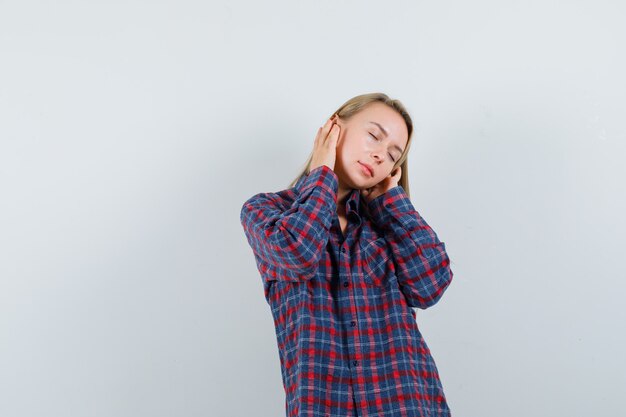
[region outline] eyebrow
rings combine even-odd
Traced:
[[[383,128],[379,123],[372,121],[368,122],[374,124],[383,132],[383,134],[387,137],[389,136],[388,131]],[[394,144],[392,147],[396,149],[402,153],[405,151],[400,147],[399,146]]]

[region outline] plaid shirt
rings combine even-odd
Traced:
[[[436,303],[449,285],[453,276],[444,244],[418,213],[401,186],[397,186],[367,203],[358,190],[351,190],[346,200],[347,229],[344,237],[339,224],[337,212],[338,179],[333,170],[323,164],[299,179],[293,188],[273,193],[259,193],[248,199],[242,206],[240,218],[262,279],[265,297],[271,309],[276,332],[287,416],[344,417],[354,415],[366,417],[430,417],[451,416],[434,360],[417,326],[414,307],[424,309]]]

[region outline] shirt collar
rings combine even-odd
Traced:
[[[347,198],[346,201],[346,213],[349,213],[351,211],[355,212],[358,215],[360,215],[359,211],[361,198],[360,197],[360,190],[358,189],[352,189],[349,193]]]

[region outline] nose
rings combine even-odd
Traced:
[[[383,150],[375,150],[372,152],[372,156],[378,161],[381,161],[381,159],[384,163],[384,156],[383,156],[385,151]]]

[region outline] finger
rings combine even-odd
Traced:
[[[336,145],[336,141],[338,134],[339,126],[335,124],[333,124],[330,129],[330,130],[327,135],[325,140],[325,144],[329,147],[335,147]]]
[[[325,142],[326,138],[327,138],[328,134],[331,129],[333,125],[333,120],[330,118],[329,118],[324,125],[322,129],[322,142]]]
[[[334,124],[332,130],[331,128],[330,137],[331,142],[330,146],[336,147],[338,142],[340,130],[340,126],[338,124]]]
[[[323,127],[319,127],[314,141],[314,145],[317,146],[320,140],[322,128]]]

